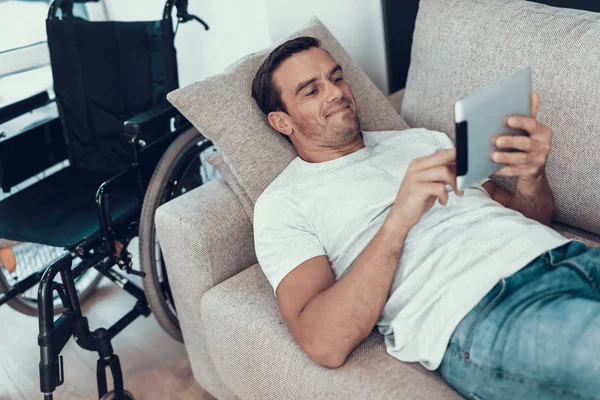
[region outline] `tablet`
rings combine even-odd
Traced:
[[[532,83],[531,68],[527,67],[514,73],[507,77],[491,84],[459,100],[455,105],[456,143],[456,172],[458,189],[462,191],[499,170],[507,164],[493,162],[490,157],[493,150],[508,151],[520,151],[515,149],[496,148],[492,141],[495,135],[528,135],[527,131],[508,127],[505,121],[512,115],[531,116],[531,101]]]

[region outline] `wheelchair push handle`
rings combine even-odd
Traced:
[[[163,19],[171,19],[171,17],[173,6],[175,6],[177,10],[177,14],[178,22],[185,23],[194,20],[202,24],[207,32],[209,29],[209,25],[199,17],[188,12],[188,0],[167,0],[163,12]],[[64,13],[62,14],[71,17],[72,15],[72,5],[78,3],[96,3],[101,0],[54,0],[51,5],[48,15],[48,19],[52,19],[56,18],[56,12],[59,8]]]
[[[177,14],[178,22],[185,23],[194,20],[200,23],[204,26],[205,30],[208,31],[209,27],[207,23],[197,16],[192,14],[189,14],[188,9],[188,0],[167,0],[164,8],[163,19],[170,19],[172,11],[173,6],[175,6],[177,10]]]
[[[73,16],[73,4],[80,3],[78,4],[91,3],[95,3],[101,0],[53,0],[49,8],[49,13],[48,11],[47,19],[56,19],[56,13],[59,8],[64,16],[71,17]]]

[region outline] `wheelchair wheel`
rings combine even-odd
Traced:
[[[155,211],[161,205],[221,175],[209,165],[204,159],[207,154],[216,151],[212,143],[203,136],[196,129],[192,128],[183,133],[174,141],[163,155],[156,167],[147,189],[141,213],[139,229],[139,244],[140,268],[146,274],[143,280],[143,286],[150,307],[159,323],[168,334],[178,341],[183,342],[174,301],[169,284],[165,263],[156,235],[154,220]]]
[[[22,280],[37,271],[43,270],[49,266],[51,262],[55,260],[66,251],[62,248],[49,246],[40,244],[19,242],[10,246],[18,263],[15,271],[10,272],[0,265],[0,292],[5,292],[12,288],[14,284]],[[37,284],[32,287],[16,297],[5,303],[17,311],[24,314],[34,316],[38,316],[38,286]],[[82,304],[93,292],[103,276],[94,269],[90,269],[75,280],[75,285],[79,296],[79,300]],[[64,307],[56,291],[54,294],[54,315],[62,313]],[[72,262],[77,263],[81,261],[79,258],[75,258]],[[60,276],[56,279],[60,282]]]

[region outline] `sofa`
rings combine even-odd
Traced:
[[[250,97],[249,83],[270,48],[245,57],[219,74],[170,93],[168,98],[199,131],[214,143],[217,150],[208,160],[220,173],[219,177],[159,207],[155,217],[157,233],[165,261],[185,344],[196,381],[217,399],[459,399],[464,398],[443,381],[437,371],[430,371],[417,363],[403,363],[387,354],[382,336],[376,329],[352,352],[343,366],[332,370],[311,362],[294,339],[281,316],[273,290],[256,260],[253,232],[253,204],[267,186],[297,154],[289,143],[270,128]],[[460,98],[523,67],[532,66],[534,91],[542,97],[538,119],[553,129],[553,143],[546,170],[553,191],[556,210],[552,227],[563,235],[600,248],[600,57],[593,56],[600,43],[600,14],[548,6],[520,0],[421,0],[414,32],[410,68],[405,89],[386,97],[368,80],[323,24],[315,18],[291,37],[309,34],[318,37],[343,68],[355,95],[363,130],[383,130],[421,127],[444,132],[454,141],[453,104]],[[516,179],[491,175],[491,179],[502,188],[514,194]]]

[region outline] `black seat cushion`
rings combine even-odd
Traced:
[[[0,202],[0,237],[17,241],[37,243],[60,247],[71,247],[85,239],[94,240],[100,237],[100,229],[95,198],[97,190],[101,184],[113,176],[109,173],[87,171],[70,166],[14,194]],[[141,208],[141,202],[134,182],[124,181],[110,191],[119,194],[109,196],[112,219],[116,224],[138,218]]]

